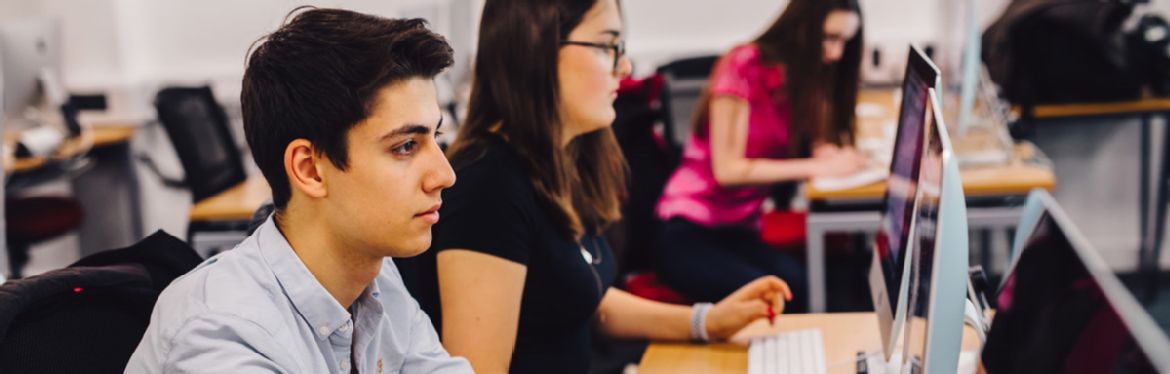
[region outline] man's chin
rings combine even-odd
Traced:
[[[408,258],[417,256],[427,251],[431,244],[431,235],[425,235],[425,237],[420,237],[415,240],[412,240],[410,244],[396,248],[391,251],[390,257],[399,258]]]

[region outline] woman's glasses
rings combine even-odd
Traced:
[[[616,43],[602,43],[565,40],[567,41],[562,41],[562,45],[575,45],[596,48],[604,50],[608,53],[611,53],[613,57],[612,67],[611,68],[613,72],[617,72],[618,70],[621,58],[625,55],[626,51],[625,46],[625,42],[621,41]]]

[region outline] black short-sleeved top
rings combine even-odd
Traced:
[[[441,314],[435,260],[436,253],[449,249],[465,249],[488,254],[527,266],[527,271],[521,303],[517,336],[510,367],[512,373],[587,373],[590,360],[590,337],[591,321],[602,297],[616,276],[614,258],[608,243],[598,235],[585,235],[579,243],[555,225],[551,215],[536,193],[518,153],[502,138],[494,137],[483,146],[483,156],[454,164],[457,180],[454,186],[444,191],[439,223],[433,229],[432,249],[414,258],[402,260],[396,259],[409,289],[432,319],[436,329],[441,331]],[[590,264],[581,250],[585,249],[594,260]]]

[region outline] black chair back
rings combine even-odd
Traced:
[[[664,77],[664,87],[661,93],[661,101],[662,109],[665,114],[663,121],[671,135],[669,140],[677,146],[683,146],[690,133],[690,123],[696,106],[713,68],[720,56],[716,55],[710,55],[676,60],[658,68],[657,72]]]
[[[245,181],[246,175],[240,153],[232,137],[226,112],[215,99],[209,86],[196,87],[168,87],[158,93],[155,103],[158,113],[158,118],[167,132],[185,172],[185,183],[190,189],[195,203]]]

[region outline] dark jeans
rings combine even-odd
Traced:
[[[762,242],[758,231],[747,228],[710,228],[676,217],[663,224],[654,253],[654,268],[660,280],[673,289],[696,301],[717,302],[751,281],[766,275],[775,275],[787,282],[793,293],[793,300],[786,305],[786,312],[808,312],[807,275],[800,261]]]

